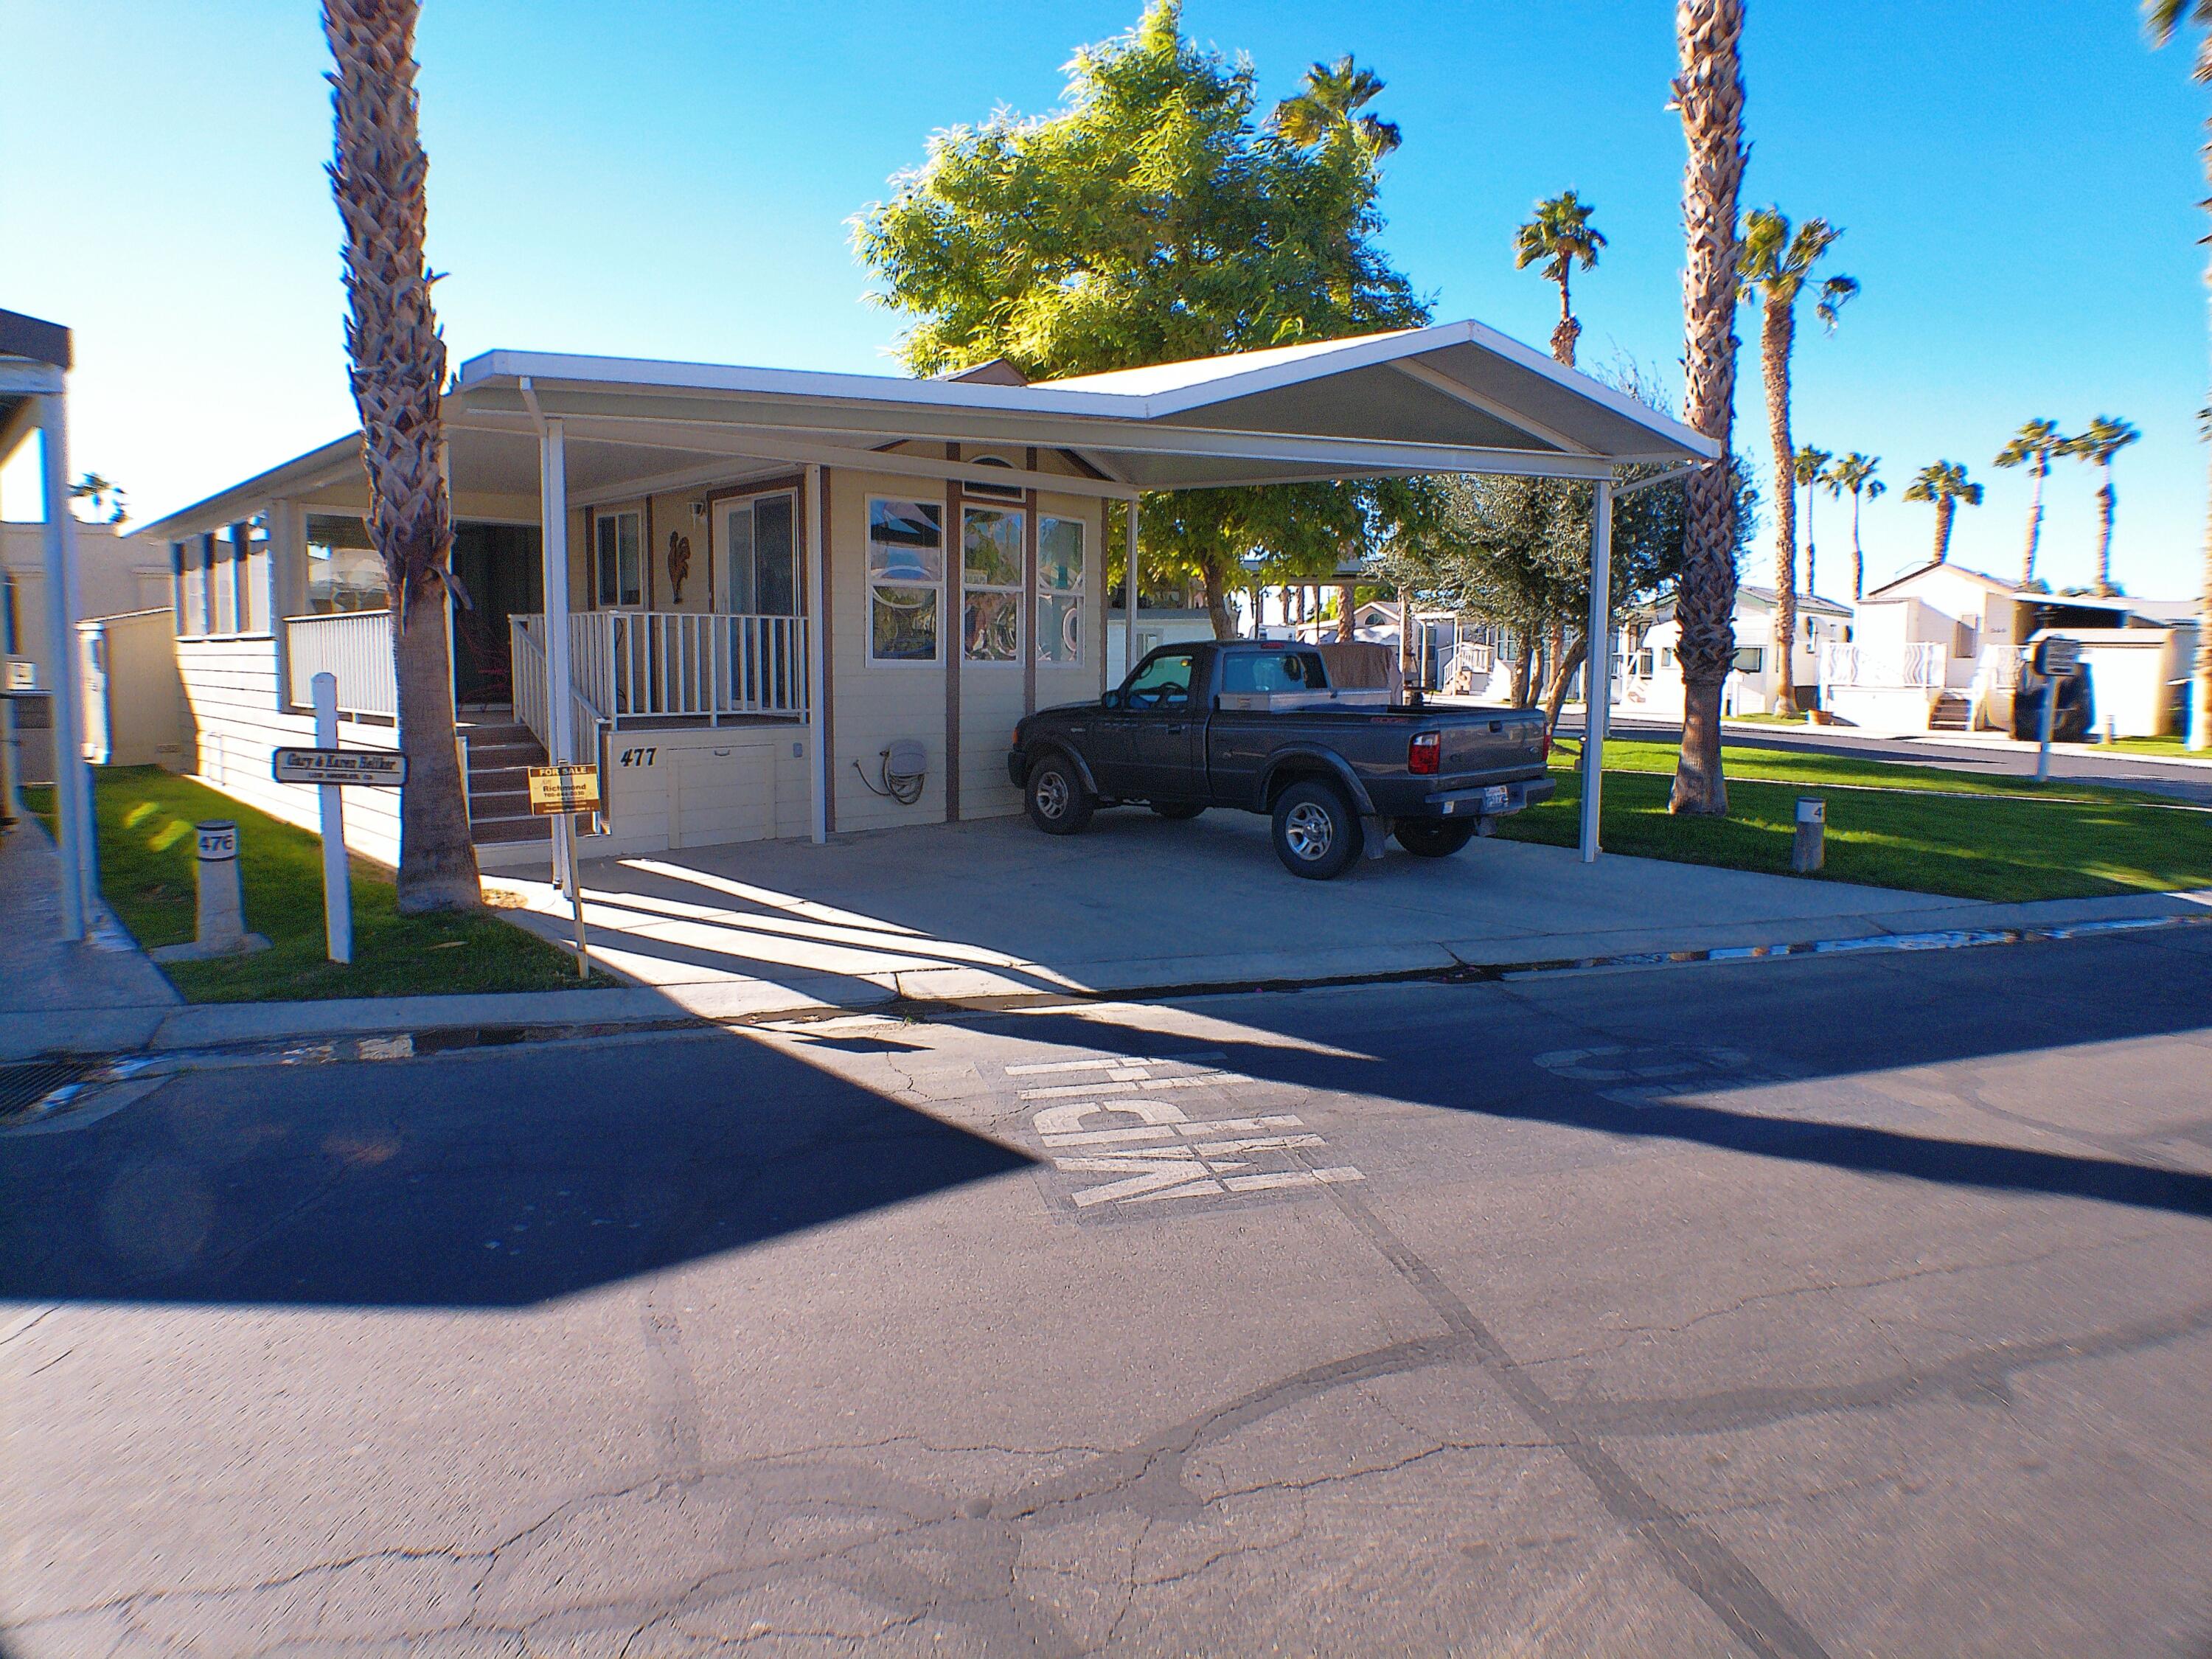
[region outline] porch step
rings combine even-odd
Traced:
[[[473,843],[480,845],[520,842],[550,840],[551,818],[533,815],[518,817],[472,818],[471,838]]]
[[[1930,731],[1966,732],[1971,726],[1971,704],[1966,697],[1955,693],[1946,693],[1939,696],[1930,711],[1929,726]]]
[[[528,809],[527,770],[547,763],[546,751],[526,726],[508,721],[464,726],[468,757],[468,794],[473,842],[484,845],[544,841],[550,838],[550,818],[532,814]]]

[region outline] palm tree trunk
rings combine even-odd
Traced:
[[[1693,473],[1687,483],[1684,572],[1678,584],[1679,657],[1686,689],[1683,734],[1669,805],[1675,813],[1726,815],[1729,805],[1723,773],[1720,708],[1723,684],[1733,662],[1738,495],[1731,462],[1733,407],[1738,341],[1734,332],[1740,241],[1739,201],[1746,155],[1742,135],[1741,0],[1680,0],[1676,15],[1680,72],[1673,87],[1688,150],[1684,191],[1686,422],[1719,444],[1720,460]]]
[[[2116,492],[2108,462],[2098,492],[2099,532],[2097,562],[2097,592],[2100,596],[2110,597],[2115,591],[2111,581],[2111,549],[2116,510]]]
[[[1861,489],[1855,487],[1853,492],[1852,547],[1854,565],[1853,596],[1855,605],[1863,599],[1863,558],[1860,532],[1860,519],[1862,499]]]
[[[324,0],[324,29],[334,58],[335,153],[329,173],[343,224],[351,386],[362,422],[369,497],[368,531],[383,560],[392,607],[399,742],[409,768],[400,801],[401,839],[396,902],[402,914],[478,908],[483,901],[459,758],[447,635],[447,566],[453,547],[450,506],[442,471],[441,395],[447,362],[424,261],[426,159],[420,143],[412,44],[419,0]]]
[[[2043,515],[2042,500],[2045,466],[2039,463],[2033,468],[2032,500],[2024,556],[2021,586],[2026,587],[2033,585],[2039,543],[2039,533]]]
[[[1348,583],[1342,586],[1337,635],[1340,642],[1351,642],[1355,639],[1356,622],[1356,585]]]
[[[1571,368],[1576,367],[1576,354],[1580,326],[1571,313],[1568,277],[1563,270],[1559,281],[1560,298],[1560,318],[1551,336],[1551,344],[1555,360]]]
[[[1796,627],[1796,560],[1794,452],[1790,428],[1790,363],[1794,332],[1794,301],[1783,302],[1769,295],[1762,309],[1761,347],[1770,431],[1777,467],[1776,602],[1773,616],[1774,647],[1777,655],[1774,713],[1796,714],[1793,644]]]
[[[1936,521],[1934,550],[1934,562],[1940,564],[1945,562],[1948,557],[1948,546],[1955,508],[1954,498],[1948,495],[1938,495],[1936,504]]]

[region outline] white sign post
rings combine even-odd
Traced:
[[[330,961],[349,964],[353,954],[349,858],[345,842],[342,787],[333,782],[319,785],[320,822],[325,902],[327,954]],[[325,672],[315,674],[311,684],[317,747],[329,750],[338,747],[336,675]]]
[[[2039,657],[2045,681],[2040,726],[2040,743],[2035,781],[2042,783],[2049,781],[2051,756],[2059,677],[2074,673],[2079,664],[2079,642],[2069,638],[2047,637],[2040,646]]]

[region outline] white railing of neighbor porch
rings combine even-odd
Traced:
[[[1946,682],[1948,648],[1938,643],[1911,643],[1896,647],[1831,641],[1821,647],[1819,682],[1824,686],[1850,689],[1907,689],[1941,690]]]
[[[807,621],[797,617],[742,614],[602,611],[572,614],[570,620],[571,679],[576,695],[611,726],[660,718],[702,718],[715,725],[726,715],[804,719],[807,713]],[[541,617],[514,617],[517,718],[523,718],[525,662],[540,678],[531,696],[543,703],[543,651],[538,641]]]
[[[332,672],[337,682],[337,708],[345,714],[397,717],[397,695],[389,611],[304,616],[287,619],[285,625],[292,700],[295,706],[307,707],[306,692],[319,672]]]

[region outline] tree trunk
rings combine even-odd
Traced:
[[[1520,628],[1516,630],[1515,653],[1512,663],[1510,699],[1515,708],[1525,708],[1532,706],[1536,653],[1536,641],[1533,629]]]
[[[458,757],[447,637],[447,573],[452,543],[450,506],[442,471],[441,396],[447,357],[434,313],[424,256],[426,159],[420,143],[412,44],[418,0],[324,0],[324,30],[334,58],[335,152],[329,175],[343,223],[351,386],[361,420],[369,500],[368,530],[383,560],[391,601],[400,746],[410,771],[403,793],[397,906],[403,914],[477,908],[483,902]]]
[[[2033,469],[2033,494],[2024,556],[2021,586],[2026,587],[2033,583],[2039,540],[2039,532],[2043,516],[2042,495],[2046,467],[2039,462]]]
[[[2111,597],[2115,592],[2111,580],[2111,549],[2116,508],[2116,493],[2108,464],[2098,492],[2099,528],[2097,562],[2097,592],[2103,597]]]
[[[1796,714],[1794,663],[1797,580],[1794,452],[1790,428],[1790,359],[1794,331],[1794,302],[1779,301],[1769,294],[1762,308],[1761,348],[1770,432],[1777,470],[1775,567],[1776,601],[1772,620],[1777,682],[1772,713]]]
[[[1201,563],[1200,573],[1206,606],[1214,636],[1218,641],[1236,638],[1236,629],[1227,605],[1227,584],[1229,580],[1224,561],[1211,559]]]
[[[1556,647],[1547,679],[1543,700],[1547,732],[1556,733],[1563,705],[1574,674],[1586,659],[1588,640],[1586,633],[1578,632]],[[1586,714],[1585,733],[1591,730],[1594,717]]]
[[[1860,534],[1861,493],[1855,488],[1853,494],[1852,545],[1854,566],[1853,597],[1855,605],[1863,600],[1863,556]]]
[[[1725,815],[1728,810],[1719,718],[1721,688],[1733,661],[1737,498],[1730,457],[1737,343],[1734,330],[1740,244],[1739,197],[1746,156],[1742,137],[1741,0],[1680,0],[1676,14],[1680,73],[1672,88],[1689,152],[1684,188],[1686,422],[1719,444],[1721,459],[1694,472],[1687,483],[1685,567],[1677,591],[1678,651],[1685,687],[1685,727],[1669,805],[1675,813]]]
[[[1936,505],[1936,523],[1934,552],[1934,562],[1939,564],[1947,562],[1948,542],[1955,509],[1954,499],[1947,495],[1938,496]]]
[[[1355,584],[1346,583],[1342,586],[1338,622],[1337,636],[1340,642],[1352,642],[1355,638],[1357,602]]]
[[[1560,318],[1552,334],[1551,343],[1555,360],[1571,368],[1576,367],[1576,351],[1581,326],[1571,313],[1568,278],[1563,270],[1560,280]]]

